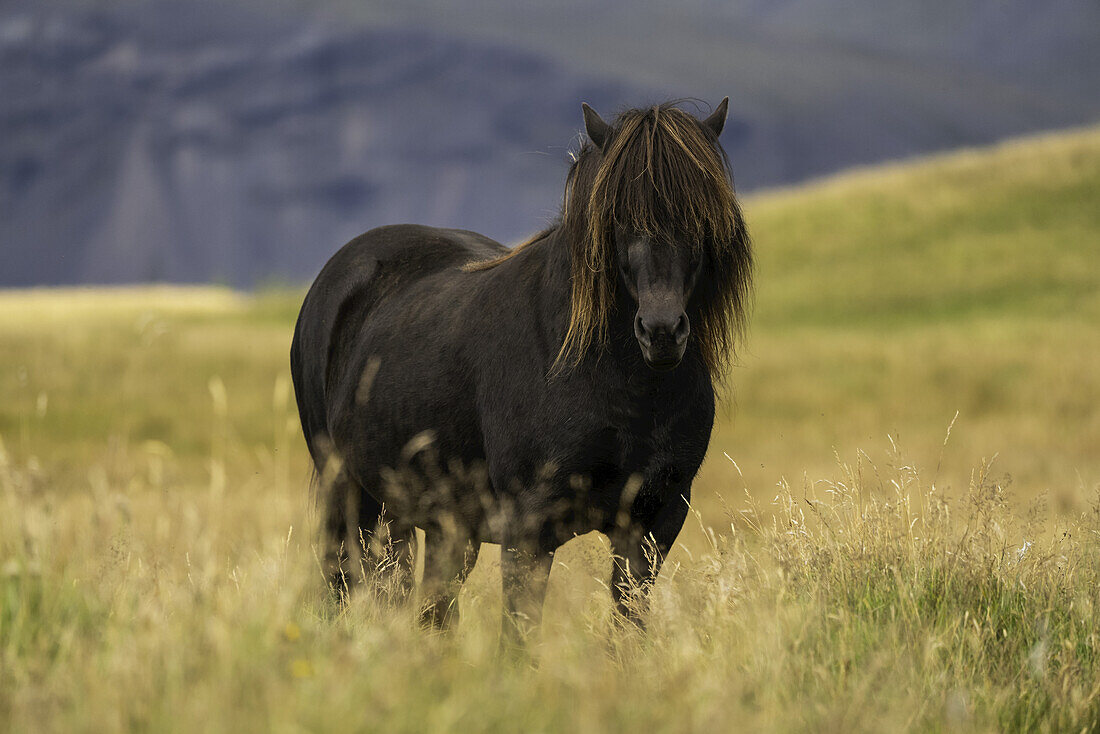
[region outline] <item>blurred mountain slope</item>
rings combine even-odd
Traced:
[[[272,280],[307,281],[336,247],[368,227],[405,220],[470,228],[509,242],[542,226],[559,205],[569,146],[576,141],[581,99],[607,112],[672,96],[734,99],[724,139],[741,189],[793,182],[851,165],[992,140],[1011,134],[1087,121],[1100,116],[1100,72],[1097,4],[1086,0],[1056,0],[1039,8],[1015,1],[965,5],[934,3],[923,13],[904,3],[810,2],[649,4],[425,1],[232,3],[174,0],[106,4],[14,1],[0,7],[0,285],[214,280],[245,286]]]

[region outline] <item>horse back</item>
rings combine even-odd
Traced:
[[[331,441],[327,424],[327,401],[342,348],[352,343],[356,331],[382,299],[409,284],[439,271],[456,268],[471,261],[494,258],[508,251],[502,244],[474,232],[414,225],[392,225],[371,230],[349,242],[328,261],[308,291],[297,321],[291,348],[291,370],[303,431],[316,468],[321,471]]]

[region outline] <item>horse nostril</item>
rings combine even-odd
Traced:
[[[637,315],[634,322],[634,327],[636,338],[644,345],[648,347],[650,343],[650,339],[649,332],[644,323],[641,316]]]
[[[673,333],[675,339],[677,343],[682,343],[687,337],[690,331],[689,324],[686,314],[681,313],[677,321]]]

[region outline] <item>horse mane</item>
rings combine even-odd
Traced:
[[[475,260],[464,264],[460,269],[465,272],[477,272],[491,269],[503,262],[508,260],[528,246],[540,241],[557,231],[559,225],[555,224],[536,233],[499,256],[483,260]]]
[[[584,143],[568,173],[560,221],[497,259],[467,264],[466,270],[486,270],[510,258],[514,253],[560,229],[571,246],[571,314],[565,338],[555,363],[555,371],[568,364],[578,365],[589,348],[606,346],[609,319],[615,306],[617,275],[614,265],[616,229],[650,239],[652,246],[691,247],[708,260],[708,267],[697,298],[699,307],[691,326],[709,374],[716,380],[724,375],[746,327],[751,296],[753,264],[751,241],[734,189],[729,160],[711,129],[670,101],[650,108],[626,110],[612,123],[610,135],[602,151],[589,141]]]

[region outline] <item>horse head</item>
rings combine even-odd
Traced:
[[[703,359],[713,376],[718,372],[732,350],[744,322],[751,281],[751,244],[733,189],[728,160],[718,140],[727,116],[728,97],[706,118],[701,120],[670,104],[623,112],[613,123],[606,123],[588,104],[582,105],[588,143],[583,147],[570,175],[563,222],[573,239],[572,320],[561,354],[580,353],[591,343],[605,340],[612,312],[629,307],[634,334],[647,366],[664,372],[680,365],[692,337],[698,340]]]

